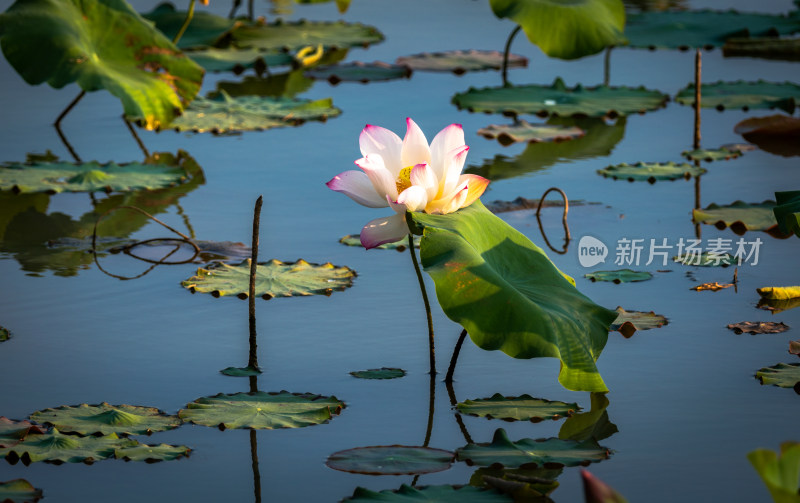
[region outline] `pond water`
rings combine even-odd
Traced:
[[[24,477],[45,491],[46,501],[145,500],[251,501],[257,486],[264,501],[339,501],[359,486],[377,490],[398,488],[413,477],[356,475],[332,470],[324,462],[332,452],[359,446],[424,443],[430,413],[427,338],[424,310],[408,253],[345,247],[337,241],[383,213],[360,206],[323,185],[359,158],[358,134],[367,122],[403,133],[405,117],[412,117],[430,137],[449,123],[462,123],[470,149],[467,164],[476,167],[500,154],[512,159],[524,153],[537,169],[491,183],[483,201],[537,198],[550,186],[564,188],[570,199],[602,203],[571,207],[568,220],[573,239],[566,254],[547,253],[561,270],[575,277],[579,289],[600,305],[664,314],[670,324],[626,338],[613,331],[597,364],[609,389],[608,417],[619,431],[601,442],[613,455],[589,469],[632,501],[768,501],[768,493],[745,457],[751,450],[797,439],[798,396],[789,389],[760,385],[753,375],[758,369],[794,359],[786,350],[800,323],[800,308],[774,315],[756,308],[758,286],[800,284],[798,238],[776,239],[763,232],[747,232],[747,240],[762,239],[758,265],[738,268],[739,288],[712,292],[689,291],[695,283],[731,280],[733,270],[650,264],[653,280],[634,284],[589,283],[578,260],[577,239],[590,234],[610,245],[622,238],[667,239],[669,243],[696,237],[691,215],[697,188],[694,181],[631,183],[602,178],[595,170],[623,162],[681,160],[680,152],[692,148],[693,109],[673,102],[658,111],[627,117],[597,130],[607,138],[582,152],[543,145],[505,147],[476,135],[479,128],[508,119],[458,110],[449,101],[456,91],[501,84],[497,71],[452,75],[416,71],[411,79],[369,84],[314,82],[300,98],[331,98],[344,113],[326,122],[232,136],[139,132],[150,152],[188,152],[202,168],[205,182],[187,191],[138,201],[181,230],[188,222],[199,240],[249,242],[254,199],[263,194],[260,259],[345,264],[359,272],[352,288],[329,296],[257,301],[261,391],[311,392],[339,397],[348,407],[328,424],[308,428],[252,432],[187,425],[145,440],[191,446],[190,458],[155,464],[104,461],[92,465],[0,464],[0,481]],[[122,281],[102,273],[83,252],[57,254],[46,241],[65,236],[93,206],[88,194],[10,197],[0,193],[0,223],[7,228],[0,244],[0,325],[10,328],[15,337],[0,345],[0,415],[20,420],[45,407],[103,402],[154,406],[173,414],[198,397],[249,390],[247,380],[222,376],[219,369],[246,364],[248,345],[247,301],[188,293],[179,283],[193,274],[198,264],[158,267],[137,280]],[[387,37],[383,43],[349,52],[348,61],[387,61],[418,52],[469,48],[501,50],[513,25],[495,18],[484,0],[355,0],[343,17],[332,4],[294,5],[289,18],[339,19],[375,25]],[[74,84],[60,90],[30,86],[0,57],[0,161],[21,161],[31,152],[71,157],[50,124],[79,91]],[[454,389],[457,400],[526,394],[590,407],[590,394],[567,391],[557,383],[558,363],[555,359],[515,360],[501,353],[482,351],[467,340],[459,360]],[[701,204],[763,201],[800,185],[797,159],[756,150],[732,161],[711,163],[699,182]],[[83,160],[126,162],[141,160],[142,154],[120,118],[120,103],[107,92],[90,93],[62,123],[66,137]],[[643,86],[673,95],[693,79],[693,52],[616,49],[611,56],[610,83]],[[460,329],[433,303],[438,365],[430,446],[454,451],[466,444],[442,379]],[[511,82],[549,84],[559,75],[568,84],[596,85],[603,81],[603,55],[567,62],[549,59],[521,36],[511,50],[530,59],[528,68],[509,71]],[[703,53],[703,81],[748,79],[800,81],[797,63],[723,57],[718,50]],[[466,416],[461,418],[472,440],[488,443],[499,426],[513,439],[555,437],[564,421],[511,423]],[[706,148],[743,141],[732,129],[740,120],[769,113],[702,110],[702,140]],[[793,328],[788,334],[736,335],[725,325],[745,321],[783,321]],[[560,502],[584,501],[578,468],[566,468],[551,499]],[[418,485],[467,484],[475,468],[457,462],[450,470],[419,477]],[[100,258],[104,269],[122,276],[136,276],[149,266],[121,254]],[[544,249],[545,243],[532,211],[500,214]],[[386,381],[355,380],[348,372],[381,366],[406,368],[407,377]],[[556,248],[562,244],[561,209],[544,209],[543,228]],[[159,225],[129,224],[131,239],[167,236]],[[241,80],[232,74],[208,74],[201,93],[214,90],[220,82]],[[704,225],[701,238],[737,238],[731,230]],[[787,12],[791,1],[758,2],[763,12]],[[697,2],[690,7],[752,7],[751,2]],[[211,11],[225,16],[230,4],[212,1]],[[156,2],[134,1],[139,11],[149,11]],[[257,13],[269,15],[269,4],[257,2]],[[257,470],[250,454],[256,440]]]

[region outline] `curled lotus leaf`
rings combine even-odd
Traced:
[[[205,426],[234,429],[244,428],[263,429],[297,428],[326,423],[334,416],[339,414],[346,405],[335,397],[326,397],[309,393],[259,392],[224,394],[200,398],[188,404],[186,408],[179,411],[178,416],[185,421]]]
[[[594,87],[585,87],[578,85],[570,89],[558,77],[551,86],[531,85],[502,87],[472,88],[463,93],[456,93],[451,100],[460,109],[465,109],[471,112],[499,113],[514,117],[520,114],[535,114],[541,117],[553,115],[562,116],[613,117],[635,113],[643,113],[663,107],[668,100],[668,96],[658,91],[648,90],[644,88],[598,86]]]
[[[656,314],[652,311],[648,312],[634,311],[629,311],[617,306],[617,311],[618,315],[612,324],[610,330],[618,331],[627,338],[631,337],[637,330],[648,330],[654,328],[658,328],[669,323],[665,316]]]
[[[800,364],[795,363],[793,364],[779,363],[771,367],[765,367],[756,372],[755,376],[763,385],[772,385],[787,388],[793,388],[800,394]]]
[[[540,142],[555,142],[566,141],[583,136],[587,133],[578,127],[546,124],[531,124],[521,119],[513,124],[497,125],[490,125],[478,130],[478,134],[488,139],[497,139],[500,144],[506,146],[518,142],[527,142],[531,143]]]
[[[304,20],[293,22],[284,22],[279,20],[273,23],[258,22],[251,24],[239,24],[230,33],[230,38],[232,45],[238,48],[255,48],[261,50],[286,50],[295,51],[305,47],[322,45],[326,50],[333,48],[365,47],[383,40],[383,35],[374,27],[357,23],[310,21]]]
[[[112,405],[104,402],[96,405],[83,404],[75,406],[64,406],[37,411],[30,415],[30,419],[36,422],[51,425],[63,432],[85,435],[107,435],[113,433],[120,435],[130,435],[147,434],[177,428],[183,422],[176,416],[168,415],[157,408],[127,405]]]
[[[174,121],[170,126],[177,131],[228,133],[243,131],[265,130],[277,127],[298,126],[309,120],[325,121],[340,114],[341,110],[333,106],[331,99],[307,100],[250,96],[231,97],[222,90],[215,98],[198,98],[185,110],[183,115]]]
[[[22,441],[30,435],[43,434],[47,432],[46,428],[32,423],[26,420],[20,421],[13,421],[3,416],[0,416],[0,449],[12,446]]]
[[[705,173],[705,169],[686,163],[676,163],[672,162],[662,163],[650,163],[640,162],[632,165],[624,163],[598,170],[597,173],[615,180],[642,181],[646,181],[652,184],[659,180],[676,180],[681,178],[688,179],[699,176]]]
[[[143,461],[149,463],[174,460],[189,455],[191,449],[185,446],[176,446],[163,444],[151,445],[140,444],[133,446],[129,446],[118,448],[114,450],[114,457],[117,459],[122,459],[126,461]]]
[[[292,65],[295,61],[294,57],[290,54],[278,51],[268,52],[259,51],[255,49],[222,49],[210,47],[186,52],[187,56],[209,72],[232,72],[238,75],[247,69],[253,68],[257,74],[262,75],[269,67],[282,66]]]
[[[397,58],[396,64],[408,66],[414,70],[423,71],[451,72],[457,75],[461,75],[469,71],[494,70],[500,70],[503,65],[504,53],[497,51],[473,50],[453,50],[451,51],[416,54]],[[524,56],[509,54],[507,68],[522,67],[527,67],[528,61]]]
[[[788,81],[782,83],[760,80],[749,82],[742,81],[701,84],[701,108],[715,108],[719,110],[730,109],[772,109],[777,108],[792,114],[800,97],[800,85]],[[695,87],[693,83],[677,93],[675,100],[679,103],[685,105],[694,105]]]
[[[625,9],[621,0],[490,0],[490,5],[494,14],[499,18],[508,18],[518,24],[525,33],[531,43],[538,46],[547,56],[569,60],[576,59],[599,52],[608,46],[617,45],[624,42],[623,32],[625,25]]]
[[[762,299],[777,300],[788,300],[796,298],[800,298],[800,286],[787,286],[785,287],[762,287],[757,289],[757,293],[761,296]]]
[[[95,461],[106,459],[114,455],[114,451],[119,448],[137,446],[138,442],[131,439],[121,438],[114,434],[97,437],[91,436],[83,437],[61,434],[57,428],[53,428],[48,432],[44,434],[31,435],[21,442],[8,448],[0,449],[0,455],[13,464],[20,460],[26,465],[35,462],[43,461],[58,464],[66,462],[74,463],[81,462],[89,464]]]
[[[673,261],[679,264],[703,267],[727,267],[732,264],[737,263],[738,259],[729,253],[718,253],[709,251],[697,252],[690,252],[688,251],[679,255],[672,257]]]
[[[329,456],[326,462],[327,466],[336,470],[354,473],[376,475],[407,475],[431,473],[447,470],[451,465],[455,456],[453,452],[429,447],[392,445],[390,446],[373,446],[356,448],[339,451]]]
[[[398,241],[389,243],[385,243],[376,247],[375,249],[392,249],[401,252],[405,251],[407,249],[408,243],[407,237]],[[363,247],[360,240],[360,234],[351,234],[340,238],[339,242],[347,246],[359,247]],[[415,248],[419,248],[420,244],[421,236],[414,236],[413,241]]]
[[[217,40],[234,26],[236,22],[225,17],[220,16],[201,10],[195,10],[190,23],[185,30],[177,44],[181,49],[210,46],[214,45]],[[155,27],[172,41],[181,29],[187,17],[187,11],[178,11],[171,2],[162,2],[150,12],[142,14],[144,18],[155,23]]]
[[[379,61],[370,63],[358,62],[343,63],[345,64],[321,66],[305,71],[304,76],[317,80],[326,80],[333,85],[337,85],[341,82],[356,82],[365,83],[377,81],[384,81],[393,80],[411,77],[412,71],[408,66],[400,65],[393,65]]]
[[[645,271],[634,271],[630,269],[619,269],[621,270],[605,271],[596,271],[583,275],[593,282],[599,281],[612,282],[616,284],[627,282],[638,282],[648,280],[652,278],[652,273]]]
[[[9,163],[0,164],[0,190],[12,190],[18,193],[46,192],[50,193],[69,192],[93,192],[97,191],[116,192],[130,192],[142,189],[152,190],[174,186],[187,179],[186,172],[179,166],[164,164],[146,164],[135,162],[125,164],[89,162],[85,163],[57,162]]]
[[[734,38],[728,39],[723,47],[723,57],[748,57],[790,61],[800,61],[800,38],[754,37],[756,38]]]
[[[404,484],[398,490],[383,490],[378,492],[360,487],[356,488],[352,496],[343,500],[343,502],[374,502],[399,503],[417,502],[456,503],[494,503],[515,501],[511,497],[492,489],[463,486],[446,485],[414,487]]]
[[[356,273],[350,268],[343,266],[335,266],[330,263],[322,264],[312,264],[301,259],[296,262],[286,263],[273,259],[269,261],[257,264],[255,282],[255,295],[260,296],[266,300],[276,297],[284,297],[322,295],[329,295],[334,291],[341,291],[351,286]],[[216,297],[234,295],[245,300],[248,296],[251,259],[247,259],[236,266],[218,262],[207,268],[198,268],[197,275],[182,282],[182,286],[194,292],[211,293]]]
[[[4,503],[34,503],[39,501],[43,496],[43,491],[34,487],[31,483],[24,479],[16,479],[5,482],[0,482],[0,500]]]
[[[730,149],[724,146],[717,149],[697,149],[690,151],[681,152],[683,156],[690,160],[710,162],[714,161],[735,159],[741,156],[742,150]]]
[[[781,444],[779,454],[767,449],[759,449],[749,452],[747,457],[765,484],[775,503],[796,503],[800,498],[798,494],[798,480],[800,476],[800,442],[785,442]]]
[[[733,10],[723,11],[701,10],[678,10],[661,12],[647,12],[628,16],[625,31],[629,47],[656,49],[669,49],[710,48],[723,46],[727,40],[736,37],[759,36],[778,33],[784,35],[800,30],[796,15],[775,15],[752,13],[741,13]]]
[[[472,400],[466,400],[455,405],[458,411],[465,414],[492,419],[500,419],[508,421],[526,421],[537,422],[547,419],[555,420],[570,416],[581,408],[575,403],[570,403],[534,398],[526,394],[516,397],[505,397],[498,393],[489,398]]]
[[[4,327],[0,326],[0,342],[4,342],[10,339],[11,337],[11,331],[8,329]]]
[[[585,466],[593,462],[597,462],[607,459],[610,455],[610,451],[606,448],[599,445],[596,440],[591,439],[581,442],[556,438],[541,439],[535,440],[526,438],[516,442],[511,442],[503,428],[496,430],[492,443],[482,444],[470,444],[456,450],[456,459],[471,465],[485,466],[500,465],[507,468],[518,468],[539,467],[552,468],[564,466]]]
[[[406,375],[406,371],[399,368],[382,367],[377,369],[371,369],[360,371],[354,371],[349,374],[357,378],[366,379],[374,379],[378,380],[389,379],[393,379],[403,377]]]
[[[154,129],[170,122],[195,97],[201,86],[204,70],[181,52],[149,22],[145,20],[123,0],[27,0],[15,2],[0,18],[0,44],[7,59],[28,84],[36,85],[45,82],[58,89],[75,81],[84,91],[107,90],[122,101],[125,115],[142,121],[148,129]]]
[[[800,238],[800,191],[783,191],[781,192],[775,192],[776,200],[776,205],[773,209],[780,231],[784,234],[788,235],[793,233]]]
[[[732,330],[737,334],[748,333],[752,335],[768,333],[781,333],[787,331],[790,327],[782,322],[752,322],[744,321],[733,324],[728,324],[727,328]]]
[[[742,201],[737,201],[729,205],[721,206],[713,203],[703,209],[692,209],[693,223],[711,224],[721,230],[730,227],[736,235],[741,235],[748,231],[760,230],[769,232],[778,230],[778,225],[773,210],[776,204],[772,201],[765,201],[761,203],[746,203]]]
[[[718,282],[709,282],[697,285],[689,289],[696,291],[711,291],[715,292],[724,289],[729,288],[735,285],[732,283],[721,284]]]

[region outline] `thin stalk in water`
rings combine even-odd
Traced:
[[[263,196],[259,196],[255,204],[253,222],[253,232],[251,250],[251,257],[248,300],[249,302],[249,354],[248,365],[251,369],[258,370],[257,351],[257,340],[255,310],[255,282],[257,267],[259,240],[260,214],[263,201]]]
[[[146,147],[136,132],[134,128],[130,122],[126,119],[123,114],[122,118],[128,129],[131,134],[135,140],[140,149],[144,153],[145,158],[149,158],[150,155]]]
[[[196,0],[190,0],[189,8],[187,14],[186,18],[182,26],[179,31],[176,35],[173,40],[173,44],[177,45],[178,42],[181,38],[188,27],[193,17],[195,6]]]
[[[458,357],[460,353],[461,348],[466,337],[467,333],[466,329],[462,330],[453,352],[445,379],[445,383],[452,386],[454,372]]]
[[[511,44],[514,38],[522,28],[518,25],[512,31],[509,36],[505,45],[503,62],[502,71],[502,80],[504,88],[509,86],[507,78],[507,72],[510,49]]]
[[[434,334],[431,310],[422,274],[418,262],[415,251],[413,235],[409,233],[408,238],[408,245],[416,273],[425,306],[428,326],[429,346],[429,352],[430,374],[435,376],[436,372],[435,357]]]
[[[695,59],[695,96],[694,105],[695,109],[694,132],[694,140],[693,145],[695,150],[700,148],[701,135],[700,131],[701,119],[700,113],[701,103],[701,71],[702,61],[701,50],[697,48]]]

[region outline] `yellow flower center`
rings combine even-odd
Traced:
[[[410,178],[413,166],[409,166],[402,169],[398,175],[396,182],[396,186],[398,194],[401,193],[412,185]]]

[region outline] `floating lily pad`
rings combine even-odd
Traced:
[[[316,80],[327,80],[333,85],[343,82],[358,82],[365,83],[373,81],[385,81],[406,78],[410,78],[412,72],[409,67],[401,65],[393,65],[381,62],[366,63],[360,62],[354,62],[350,63],[318,67],[305,71],[304,75]]]
[[[4,503],[34,503],[40,500],[43,496],[43,490],[34,488],[31,483],[24,479],[16,479],[6,482],[0,482],[0,501]]]
[[[468,400],[458,403],[456,407],[459,412],[466,414],[489,419],[501,419],[509,421],[526,421],[537,422],[547,419],[555,420],[571,415],[581,408],[575,403],[570,403],[534,398],[526,394],[516,397],[505,397],[497,393],[491,397],[484,399]]]
[[[330,117],[338,116],[342,111],[333,106],[331,98],[312,101],[286,98],[274,98],[251,96],[230,97],[224,91],[214,98],[198,98],[185,110],[183,115],[169,125],[177,131],[228,133],[242,131],[264,130],[277,127],[296,126],[310,120],[326,121]]]
[[[713,253],[709,252],[695,253],[688,252],[677,256],[672,257],[673,261],[685,265],[704,267],[726,267],[737,262],[736,257],[727,253]]]
[[[278,429],[283,428],[297,428],[325,423],[340,412],[345,405],[335,397],[326,397],[309,393],[290,393],[286,391],[268,393],[259,391],[248,393],[224,394],[200,398],[188,404],[186,408],[179,411],[178,416],[185,421],[206,426],[224,428]]]
[[[794,61],[800,61],[800,38],[756,37],[758,38],[736,38],[728,39],[723,47],[723,57],[749,57],[775,60]]]
[[[287,50],[294,51],[309,46],[315,47],[321,44],[325,49],[332,48],[365,47],[374,43],[382,41],[384,37],[376,28],[358,23],[309,21],[283,22],[279,20],[273,23],[258,22],[252,25],[242,24],[235,27],[231,33],[232,44],[239,48],[255,48],[261,50]]]
[[[183,49],[197,47],[212,46],[220,37],[231,29],[236,24],[233,20],[201,10],[195,10],[191,22],[182,35],[177,45]],[[187,11],[178,11],[172,3],[163,2],[151,11],[141,16],[155,23],[156,28],[171,40],[176,36],[182,27],[187,17]]]
[[[377,492],[360,487],[356,488],[352,496],[341,501],[344,502],[371,502],[375,501],[391,503],[416,502],[459,503],[487,503],[508,502],[515,501],[511,497],[493,489],[479,488],[468,486],[455,486],[449,485],[414,487],[404,484],[397,490],[385,490]]]
[[[174,460],[189,455],[191,449],[185,446],[176,446],[163,444],[157,445],[147,445],[143,444],[115,449],[114,456],[117,459],[122,459],[126,461],[143,461],[149,463]]]
[[[621,307],[617,307],[618,316],[612,324],[609,330],[618,331],[627,338],[631,337],[636,330],[648,330],[654,328],[658,328],[669,323],[667,318],[662,315],[655,314],[654,312],[627,311]]]
[[[265,52],[254,49],[221,49],[208,47],[203,49],[186,52],[187,56],[208,71],[215,72],[232,72],[238,75],[247,69],[253,68],[259,75],[263,74],[267,68],[292,65],[295,61],[291,54],[284,52]]]
[[[730,109],[771,109],[778,108],[792,114],[800,97],[800,85],[789,82],[777,83],[760,80],[755,82],[747,82],[743,81],[710,83],[701,85],[701,108],[715,108],[719,110]],[[690,84],[678,93],[675,99],[678,103],[685,105],[693,105],[695,93],[694,84]]]
[[[248,367],[228,367],[220,371],[222,374],[233,377],[250,377],[259,375],[263,372],[259,369],[254,367],[246,366]]]
[[[46,428],[32,423],[26,420],[20,421],[13,421],[3,416],[0,416],[0,449],[12,446],[22,441],[30,435],[43,434],[47,432]]]
[[[717,149],[697,149],[690,151],[686,151],[682,152],[682,155],[690,160],[710,162],[714,161],[734,159],[742,155],[742,151],[729,149],[723,146]]]
[[[34,163],[10,163],[0,164],[0,190],[12,190],[19,193],[46,192],[50,193],[67,192],[92,192],[96,191],[117,192],[128,192],[141,189],[153,190],[178,184],[187,178],[185,171],[181,167],[164,164],[144,164],[136,162],[125,164],[91,162],[78,164],[65,162],[38,162]]]
[[[338,267],[328,263],[322,265],[309,263],[301,259],[296,262],[285,263],[275,259],[257,264],[255,286],[255,294],[267,300],[276,297],[286,297],[320,295],[330,295],[334,290],[341,291],[351,286],[356,273],[348,267]],[[250,258],[237,265],[230,265],[223,263],[218,263],[206,268],[197,269],[197,275],[182,282],[182,286],[194,292],[211,293],[216,297],[230,295],[234,295],[246,300],[249,290]]]
[[[741,13],[733,10],[725,11],[697,10],[678,10],[663,12],[652,12],[630,15],[626,19],[625,34],[630,47],[647,48],[653,49],[660,48],[685,50],[689,48],[708,48],[724,46],[726,40],[736,37],[759,36],[777,33],[783,35],[800,31],[796,16],[774,15],[750,13]]]
[[[741,334],[746,332],[753,335],[757,334],[774,333],[779,333],[787,331],[790,327],[782,322],[751,322],[746,321],[733,324],[729,324],[726,326],[737,334]]]
[[[721,230],[730,227],[736,235],[741,235],[750,230],[770,231],[777,230],[777,223],[773,210],[776,202],[770,201],[750,204],[742,201],[737,201],[729,205],[721,206],[713,203],[703,209],[692,209],[693,221],[697,223],[710,224]]]
[[[773,115],[746,119],[736,124],[733,131],[742,135],[744,139],[756,145],[761,149],[770,153],[787,157],[800,155],[800,119],[782,114]]]
[[[52,425],[63,432],[76,433],[83,435],[93,435],[97,434],[106,435],[113,433],[124,435],[150,434],[154,432],[170,430],[180,426],[181,420],[176,416],[171,416],[156,408],[126,405],[111,405],[104,402],[96,405],[83,404],[76,406],[64,406],[46,409],[32,413],[30,419],[36,422]]]
[[[783,442],[780,447],[780,455],[768,449],[759,449],[749,452],[747,457],[767,487],[775,503],[796,503],[798,499],[798,478],[800,478],[800,442]]]
[[[358,378],[367,379],[393,379],[402,377],[406,375],[406,371],[399,368],[391,368],[384,367],[377,369],[371,369],[360,371],[356,371],[350,372],[351,375]]]
[[[794,388],[799,391],[800,375],[800,364],[793,364],[779,363],[771,367],[763,368],[756,372],[755,377],[760,380],[761,384],[772,385],[787,388]]]
[[[398,241],[390,243],[385,243],[376,247],[375,249],[392,249],[401,252],[406,251],[408,244],[408,238],[404,238]],[[338,241],[346,246],[363,247],[360,240],[360,234],[351,234],[343,237]],[[419,248],[421,236],[414,236],[413,241],[415,248]]]
[[[729,288],[735,285],[732,283],[721,284],[718,282],[710,282],[697,285],[689,289],[696,291],[713,291],[715,292],[720,290]]]
[[[452,101],[459,109],[465,109],[471,112],[502,113],[508,116],[516,116],[520,114],[534,114],[544,117],[551,115],[565,116],[613,117],[635,113],[642,113],[664,107],[669,97],[658,91],[648,90],[644,88],[598,86],[585,88],[580,85],[569,89],[559,77],[551,86],[533,85],[501,87],[489,87],[480,89],[470,88],[467,92],[454,94]]]
[[[423,71],[451,72],[457,75],[461,75],[469,71],[494,70],[500,70],[503,65],[504,53],[497,51],[471,50],[454,50],[442,52],[423,53],[397,58],[396,64],[408,66],[414,70]],[[528,61],[524,56],[509,54],[507,68],[522,67],[527,67]]]
[[[98,437],[81,437],[61,434],[55,427],[45,434],[31,435],[21,442],[8,448],[0,449],[0,457],[4,457],[13,464],[20,460],[26,465],[35,462],[43,461],[57,464],[65,462],[75,463],[82,462],[89,464],[95,461],[102,460],[114,455],[114,451],[119,448],[136,446],[139,442],[125,438],[120,438],[115,434]]]
[[[438,472],[450,468],[455,455],[454,453],[446,450],[423,447],[394,445],[390,446],[374,446],[349,449],[337,452],[329,456],[326,462],[327,466],[336,470],[354,473],[376,475],[388,475],[421,474]]]
[[[776,205],[773,209],[780,231],[784,234],[789,235],[793,233],[800,238],[800,191],[784,191],[782,192],[775,192],[776,200]]]
[[[569,127],[560,125],[542,124],[531,124],[523,120],[513,123],[515,124],[497,125],[490,125],[478,130],[478,134],[489,139],[497,139],[499,143],[505,146],[518,142],[527,142],[531,143],[540,142],[553,142],[566,141],[586,135],[585,131],[575,126]]]
[[[672,162],[662,163],[650,163],[640,162],[632,165],[624,163],[597,170],[597,173],[606,177],[610,177],[616,180],[620,179],[631,181],[647,181],[652,184],[659,180],[676,180],[681,178],[688,179],[699,176],[705,173],[705,169],[686,163],[676,163]]]
[[[652,274],[646,271],[634,271],[630,269],[619,269],[621,270],[607,271],[596,271],[583,275],[593,282],[599,281],[612,282],[616,284],[627,282],[638,282],[648,280],[652,278]]]
[[[487,466],[500,465],[509,468],[522,468],[539,466],[550,467],[586,465],[608,459],[610,452],[607,448],[602,447],[594,440],[579,442],[554,438],[533,440],[525,438],[517,442],[511,442],[503,428],[496,430],[492,443],[486,444],[470,444],[456,450],[457,461],[464,461],[469,465]]]
[[[11,338],[11,334],[10,330],[4,327],[0,326],[0,342],[4,342],[10,339]]]

